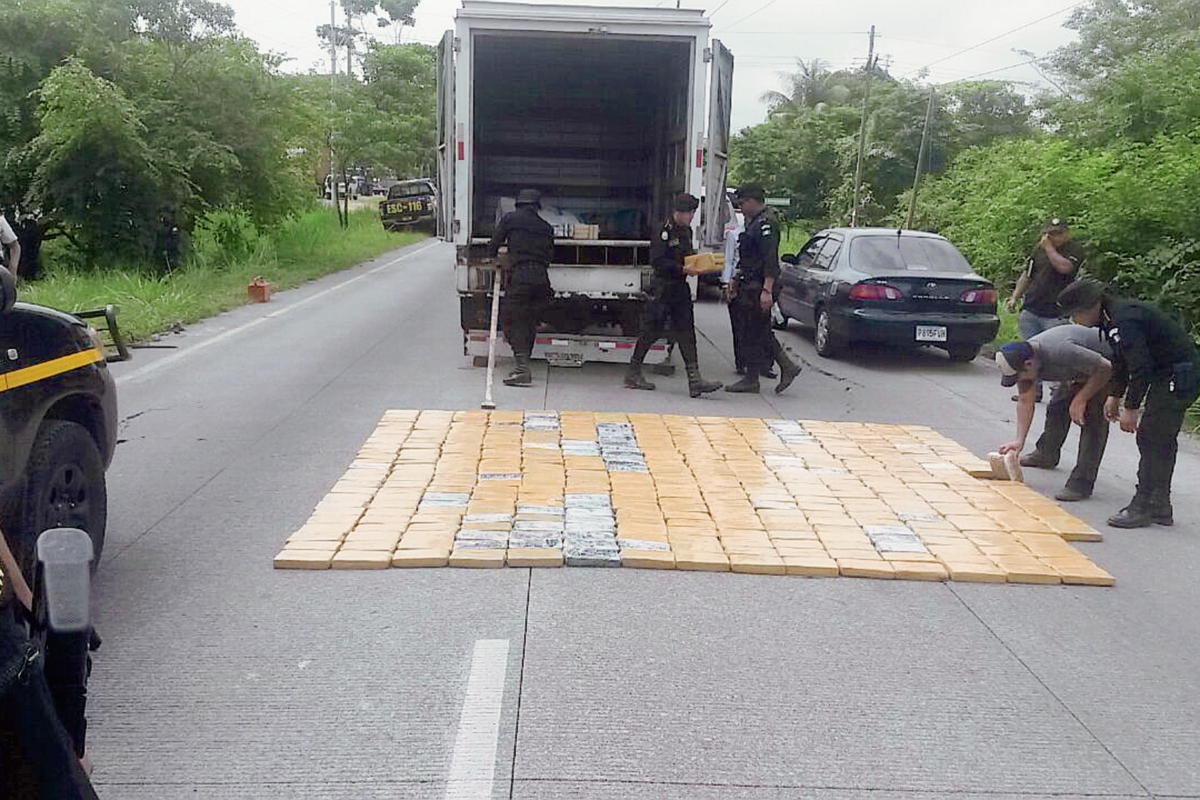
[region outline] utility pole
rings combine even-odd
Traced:
[[[330,5],[331,22],[330,27],[330,40],[329,44],[330,48],[331,72],[331,77],[336,75],[337,56],[336,51],[336,32],[335,3],[331,0]]]
[[[870,29],[869,52],[866,67],[862,115],[860,129],[855,174],[851,227],[857,227],[858,221],[862,166],[864,153],[868,104],[872,75],[874,67],[874,49],[876,29],[873,24]]]
[[[929,100],[919,150],[908,212],[905,224],[905,229],[912,229],[917,203],[917,197],[928,135],[933,112],[935,91],[931,85]]]

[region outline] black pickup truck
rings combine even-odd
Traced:
[[[388,190],[387,197],[380,202],[381,221],[385,230],[398,231],[407,228],[424,229],[432,235],[437,235],[438,201],[438,191],[432,181],[420,179],[402,181],[391,186]]]
[[[104,348],[98,333],[78,317],[37,305],[16,302],[16,284],[11,272],[0,266],[0,524],[24,572],[31,573],[37,536],[49,527],[81,528],[92,537],[96,563],[103,547],[107,514],[105,471],[112,458],[117,438],[117,406],[115,382],[107,366]]]

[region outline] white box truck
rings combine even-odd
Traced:
[[[686,191],[702,199],[696,242],[719,249],[729,209],[725,194],[733,57],[718,40],[709,40],[710,23],[701,10],[553,5],[463,0],[454,29],[446,33],[439,48],[438,125],[441,236],[456,245],[456,272],[465,354],[479,358],[486,354],[493,272],[485,262],[488,239],[521,188],[537,188],[543,195],[543,216],[556,227],[556,245],[549,276],[556,297],[534,347],[534,357],[567,367],[590,361],[627,361],[636,338],[640,310],[650,278],[650,238],[667,215],[673,195]],[[666,350],[661,341],[648,361],[661,360]],[[512,352],[499,341],[500,354]]]

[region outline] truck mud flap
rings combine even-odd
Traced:
[[[549,365],[563,367],[579,367],[588,362],[617,363],[628,364],[637,339],[629,337],[612,337],[581,335],[564,335],[548,334],[538,336],[533,349],[532,358],[547,361]],[[476,358],[488,356],[488,332],[484,330],[470,330],[464,333],[464,355]],[[659,340],[652,347],[645,361],[650,365],[661,363],[666,360],[669,348],[666,340]],[[496,351],[498,357],[512,357],[512,350],[502,336],[497,340]]]

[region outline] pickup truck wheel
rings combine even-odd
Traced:
[[[27,575],[32,575],[37,537],[45,530],[58,527],[78,528],[88,533],[93,543],[94,558],[92,564],[94,570],[99,561],[104,542],[107,512],[107,500],[103,461],[97,445],[87,430],[77,423],[59,420],[49,420],[43,424],[32,449],[19,529],[13,545],[18,562]]]

